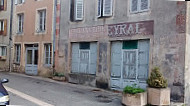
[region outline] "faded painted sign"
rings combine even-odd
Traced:
[[[71,39],[84,40],[85,38],[89,38],[94,39],[104,36],[106,36],[107,30],[107,26],[93,26],[89,27],[85,27],[70,29],[69,32],[69,38]]]
[[[127,36],[138,35],[136,34],[147,35],[153,35],[153,33],[154,21],[142,21],[140,22],[123,23],[117,24],[108,25],[108,36],[113,37]]]

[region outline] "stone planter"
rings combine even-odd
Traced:
[[[168,88],[149,88],[147,89],[148,93],[148,104],[155,105],[170,105],[170,89]]]
[[[53,80],[61,81],[65,81],[65,77],[53,76]]]
[[[147,104],[147,92],[142,92],[144,93],[133,94],[135,95],[129,94],[124,94],[123,92],[122,99],[122,103],[123,105],[132,106],[143,106]]]

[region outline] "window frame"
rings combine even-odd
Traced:
[[[52,44],[50,43],[45,43],[44,46],[44,65],[47,66],[51,66],[52,64]],[[48,57],[47,55],[48,52]],[[46,60],[47,58],[47,62]]]
[[[146,12],[150,10],[150,0],[148,0],[148,8],[143,10],[141,9],[141,5],[142,1],[141,3],[142,0],[137,0],[137,10],[136,11],[132,11],[132,1],[134,0],[130,0],[130,7],[129,5],[130,9],[129,8],[131,14],[132,13],[139,13]]]
[[[7,34],[7,20],[6,19],[2,19],[1,21],[0,19],[0,35],[4,35],[5,37]]]
[[[40,9],[42,10],[37,10],[37,20],[38,18],[37,28],[36,32],[38,33],[42,33],[46,32],[46,28],[47,24],[46,26],[47,21],[46,23],[47,17],[47,13],[46,9]]]
[[[7,46],[0,46],[0,57],[5,56],[7,56]]]
[[[24,0],[15,0],[15,5],[20,4],[22,4],[26,1]]]
[[[110,9],[111,9],[109,14],[105,14],[105,5],[106,1],[105,3],[106,0],[97,0],[97,17],[100,18],[109,17],[113,16],[113,7],[114,1],[112,0],[110,0]],[[99,15],[99,13],[100,13],[100,14]]]
[[[15,63],[16,63],[20,64],[21,56],[21,44],[15,44]]]
[[[4,8],[5,4],[5,0],[0,0],[0,11],[2,11],[6,8]]]
[[[73,4],[74,2],[74,8],[73,6],[74,10],[74,15],[73,13],[74,17],[74,21],[82,21],[84,18],[84,0],[74,0]],[[78,12],[81,12],[80,15],[81,13],[81,17],[78,17],[78,13],[79,14]],[[78,7],[78,6],[82,6],[81,7],[81,10],[77,10],[80,9],[79,7],[78,9]]]
[[[17,15],[17,23],[18,21],[17,26],[18,26],[17,29],[17,34],[22,34],[24,31],[24,13],[20,13],[18,14]]]

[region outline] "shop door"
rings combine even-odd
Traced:
[[[137,75],[138,71],[138,56],[137,58],[138,54],[138,50],[137,49],[134,49],[130,50],[122,50],[123,54],[122,67],[122,88],[126,86],[127,85],[131,86],[132,85],[138,82],[138,78],[137,80],[138,74]]]
[[[31,75],[37,75],[38,71],[37,72],[38,68],[38,48],[36,47],[30,47],[26,48],[26,60],[25,69],[25,73]]]
[[[88,74],[95,75],[96,74],[97,64],[97,43],[93,42],[89,43],[72,43],[72,51],[71,72],[73,73],[77,73]]]
[[[149,61],[149,40],[140,40],[137,42],[127,42],[126,44],[120,41],[114,42],[112,42],[111,53],[111,88],[114,89],[119,90],[123,90],[124,87],[128,85],[130,86],[134,84],[138,84],[136,85],[142,88],[146,88],[147,84],[146,83],[147,77],[148,79]],[[123,46],[123,45],[127,45],[128,46]]]
[[[89,61],[90,57],[89,59],[90,55],[90,50],[80,50],[80,57],[79,70],[80,72],[78,73],[85,73],[85,74],[89,72]]]

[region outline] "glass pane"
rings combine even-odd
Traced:
[[[80,49],[90,49],[90,43],[88,42],[81,42],[80,45]]]
[[[136,73],[137,75],[136,70],[136,64],[137,64],[136,60],[137,56],[136,55],[136,51],[124,51],[123,56],[123,78],[126,79],[131,79],[135,80],[136,78]]]
[[[123,49],[137,49],[138,41],[134,40],[135,41],[124,41],[123,44]]]
[[[148,9],[148,0],[141,0],[141,10],[145,10]]]
[[[34,55],[34,65],[37,65],[38,63],[38,50],[35,50]]]
[[[27,64],[32,64],[32,50],[28,50],[27,53]]]
[[[131,11],[133,12],[137,11],[138,4],[138,0],[132,0],[132,5],[131,3],[132,6]]]

